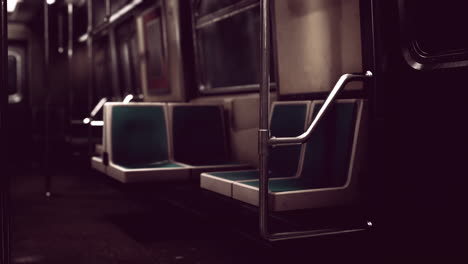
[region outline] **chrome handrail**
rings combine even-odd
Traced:
[[[97,113],[101,110],[104,105],[108,100],[106,97],[103,97],[94,108],[91,112],[90,117],[93,118],[97,115]]]
[[[336,99],[338,95],[346,86],[349,82],[356,81],[361,81],[372,77],[373,76],[371,71],[368,71],[363,74],[343,74],[339,79],[330,93],[314,119],[306,131],[302,134],[296,137],[274,137],[274,136],[269,139],[269,144],[274,145],[289,144],[302,143],[306,142],[311,136],[320,121],[326,113],[330,106]]]
[[[97,114],[103,107],[108,100],[106,97],[104,97],[100,99],[100,100],[93,109],[90,114],[89,117],[84,118],[82,122],[84,123],[82,124],[90,124],[94,119],[94,118]]]
[[[351,81],[370,79],[373,75],[369,70],[364,74],[346,74],[342,75],[334,87],[314,120],[305,133],[302,134],[297,137],[275,138],[270,138],[270,132],[268,124],[269,116],[270,91],[269,90],[270,64],[269,60],[270,56],[270,13],[270,0],[261,0],[261,35],[260,39],[261,45],[261,56],[260,60],[261,70],[260,95],[259,114],[260,112],[259,125],[259,152],[259,167],[260,171],[259,188],[259,222],[260,234],[265,240],[272,241],[332,235],[343,234],[367,230],[363,222],[363,227],[353,228],[345,228],[323,229],[308,230],[278,233],[271,233],[269,230],[269,212],[268,167],[269,145],[299,143],[304,143],[309,138],[319,122],[327,111],[330,105],[334,101],[341,90]],[[366,226],[370,227],[372,223],[368,222]]]

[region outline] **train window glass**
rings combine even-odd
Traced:
[[[205,15],[219,10],[223,8],[234,4],[243,1],[241,0],[201,0],[199,3],[198,11],[200,15]]]
[[[96,40],[94,54],[94,81],[95,95],[96,101],[103,97],[112,97],[113,95],[112,87],[111,82],[110,65],[109,63],[110,59],[110,55],[108,45],[109,40],[106,36]]]
[[[404,23],[404,28],[409,31],[407,32],[410,43],[411,55],[417,59],[420,63],[441,63],[468,59],[468,36],[465,32],[468,21],[465,10],[463,1],[454,2],[449,4],[442,4],[436,1],[410,0],[400,2],[400,9],[403,8],[402,16]]]
[[[146,27],[149,47],[148,52],[148,65],[151,70],[151,75],[160,77],[163,73],[163,48],[161,26],[162,26],[160,18],[157,18],[146,24]]]
[[[164,20],[162,15],[161,8],[157,8],[144,15],[143,19],[144,23],[144,31],[146,51],[146,56],[148,84],[148,92],[151,94],[165,94],[170,92],[169,88],[166,49],[164,31]]]
[[[97,26],[105,22],[106,14],[106,0],[93,0],[92,4],[93,16],[93,25],[96,26]]]
[[[19,48],[13,48],[12,50],[8,50],[7,64],[8,82],[7,84],[8,100],[9,103],[21,103],[23,96],[24,74],[24,60],[22,59],[24,55],[20,50],[19,52],[15,51]]]
[[[121,85],[122,91],[122,96],[129,93],[136,94],[141,94],[140,82],[139,73],[140,72],[139,67],[138,51],[136,30],[136,26],[133,20],[129,20],[131,21],[127,21],[118,27],[116,32],[117,38],[117,46],[119,70],[119,77]]]
[[[241,1],[237,4],[233,1],[223,1],[234,5],[225,8],[221,11],[200,17],[195,14],[196,24],[197,67],[199,68],[199,88],[201,92],[215,92],[258,89],[260,74],[258,66],[258,60],[260,56],[259,38],[260,34],[260,9],[257,1]],[[204,8],[203,2],[208,10],[212,10],[221,6],[212,1],[203,1],[198,8]],[[272,74],[272,81],[275,82],[274,74]]]
[[[74,7],[73,14],[74,12],[73,19],[73,29],[74,39],[78,39],[81,36],[87,33],[87,19],[85,19],[87,16],[87,9],[86,5],[78,6],[75,5]]]
[[[18,91],[18,64],[16,56],[10,55],[8,55],[8,94],[11,95],[16,94]]]

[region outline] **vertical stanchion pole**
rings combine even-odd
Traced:
[[[51,182],[50,153],[50,93],[49,68],[50,64],[49,35],[49,8],[46,0],[43,1],[44,21],[44,88],[46,92],[45,103],[45,120],[44,151],[44,155],[45,189],[45,193],[46,197],[51,197]]]
[[[105,0],[106,13],[105,20],[107,22],[109,22],[111,14],[111,0]]]
[[[8,44],[7,23],[7,0],[0,0],[0,59],[1,63],[0,84],[0,154],[0,161],[3,168],[6,168],[6,173],[0,173],[0,230],[1,234],[0,257],[0,263],[5,264],[10,264],[10,242],[9,223],[10,219],[9,200],[10,177],[7,153],[7,132],[6,127],[8,100],[8,95],[7,91],[8,83],[8,66],[7,59],[8,53],[7,48]]]
[[[73,42],[73,14],[74,10],[73,7],[73,3],[69,2],[67,5],[68,31],[67,50],[68,74],[67,78],[68,86],[68,122],[69,134],[71,131],[71,122],[72,118],[73,100],[73,60],[72,62],[74,49]]]
[[[87,29],[88,34],[87,43],[88,68],[88,113],[91,113],[93,106],[93,84],[94,80],[93,61],[93,35],[92,37],[93,19],[92,0],[88,0],[87,3],[88,28]],[[89,159],[92,155],[93,149],[93,142],[92,127],[88,123],[88,155]]]
[[[262,236],[267,239],[269,237],[268,222],[268,164],[269,148],[268,143],[270,135],[269,126],[269,100],[270,93],[269,89],[270,81],[270,36],[269,0],[261,0],[261,36],[260,40],[261,44],[261,61],[260,66],[261,72],[260,95],[260,100],[259,113],[260,117],[259,124],[259,154],[260,174],[259,197],[259,202],[260,212],[259,216],[260,232]]]

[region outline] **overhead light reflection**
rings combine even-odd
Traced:
[[[18,1],[19,0],[8,0],[7,3],[7,12],[11,13],[15,11]]]
[[[104,126],[104,121],[97,120],[93,120],[92,122],[91,120],[91,126]]]
[[[91,122],[90,118],[84,118],[83,121],[84,124],[89,124]]]
[[[128,103],[132,101],[134,97],[132,94],[128,94],[123,100],[123,103]]]

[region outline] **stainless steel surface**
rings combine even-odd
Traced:
[[[50,93],[48,88],[46,93],[45,108],[45,135],[44,152],[45,184],[45,192],[46,194],[51,192],[51,186],[52,178],[51,180],[50,161]],[[50,51],[49,28],[49,6],[46,0],[43,1],[44,21],[44,86],[49,88],[50,82],[49,74],[50,58]]]
[[[103,107],[104,105],[108,100],[105,96],[103,99],[102,97],[98,103],[91,112],[90,114],[90,118],[93,119],[96,115]]]
[[[106,12],[105,18],[105,22],[108,22],[111,14],[111,0],[105,0],[105,10],[106,8],[105,14]]]
[[[67,45],[67,65],[68,69],[67,73],[68,91],[68,120],[72,120],[72,114],[71,116],[73,105],[73,85],[71,85],[73,82],[73,75],[72,77],[73,71],[73,47],[74,49],[73,42],[74,42],[73,37],[74,32],[73,15],[74,12],[73,3],[67,3],[67,22],[68,26]]]
[[[119,20],[139,6],[139,5],[145,1],[141,0],[135,0],[130,3],[126,5],[110,16],[109,21],[109,23],[114,23]]]
[[[0,234],[1,238],[0,243],[0,263],[9,264],[10,262],[10,235],[9,230],[10,212],[9,207],[10,203],[9,190],[10,174],[8,171],[8,156],[6,151],[7,139],[6,123],[4,122],[8,119],[6,115],[7,111],[8,97],[8,93],[6,88],[8,83],[7,78],[7,55],[7,38],[8,40],[7,31],[7,0],[0,0],[0,61],[1,65],[0,82],[0,138],[1,141],[0,152],[1,157],[7,157],[7,159],[2,159],[1,165],[7,169],[6,173],[2,173],[0,176]]]
[[[93,99],[93,87],[94,73],[93,64],[94,66],[93,59],[94,55],[93,48],[93,35],[91,34],[93,27],[93,17],[92,0],[87,0],[87,15],[88,25],[87,30],[88,34],[87,43],[87,52],[88,74],[88,109],[90,113],[93,107],[92,103]],[[88,125],[87,137],[88,135],[88,156],[91,157],[93,152],[94,147],[92,143],[92,127]]]
[[[270,0],[261,0],[261,36],[260,40],[261,44],[261,72],[260,95],[259,112],[260,116],[259,123],[259,150],[258,148],[259,156],[260,182],[259,191],[259,201],[260,213],[259,217],[260,233],[263,238],[268,239],[270,235],[268,229],[268,157],[269,153],[268,145],[268,141],[270,137],[269,124],[269,115],[270,93],[269,89],[270,63],[270,19],[269,14]]]
[[[303,143],[307,141],[311,136],[313,132],[329,108],[329,107],[336,99],[338,95],[343,89],[347,84],[353,81],[362,81],[368,79],[372,77],[372,72],[368,71],[364,74],[343,74],[339,79],[325,101],[323,105],[306,131],[302,134],[296,137],[283,137],[281,138],[273,137],[269,140],[269,144],[272,145],[288,144],[297,143]]]
[[[331,229],[313,230],[307,231],[287,232],[271,234],[270,233],[269,241],[279,241],[286,240],[303,238],[318,237],[334,235],[352,233],[364,231],[367,229],[363,228],[357,228],[355,229]]]

